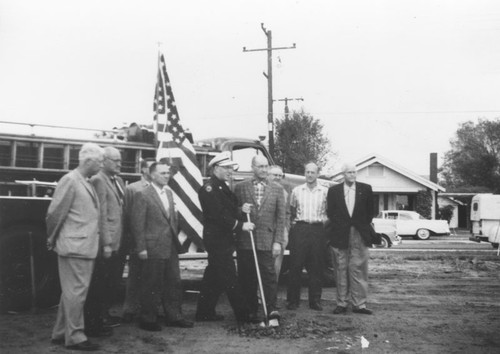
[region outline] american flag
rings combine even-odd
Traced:
[[[159,60],[158,77],[155,91],[154,108],[158,147],[156,159],[159,160],[164,158],[168,159],[176,172],[170,181],[169,185],[174,194],[176,207],[179,212],[179,227],[181,231],[179,236],[184,252],[202,250],[202,233],[203,229],[201,208],[198,197],[198,192],[202,184],[202,176],[198,167],[194,148],[188,139],[180,121],[171,86],[167,73],[163,53]]]

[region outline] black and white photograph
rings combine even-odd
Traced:
[[[498,353],[500,349],[500,2],[493,0],[188,0],[184,1],[0,0],[0,352],[5,354],[87,352],[122,353]]]

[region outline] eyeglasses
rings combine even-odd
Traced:
[[[107,158],[107,159],[112,161],[116,163],[121,163],[122,160],[120,159],[115,159]]]

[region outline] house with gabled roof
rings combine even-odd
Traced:
[[[431,216],[435,217],[436,213],[438,192],[445,192],[445,189],[436,183],[409,170],[377,154],[372,154],[354,162],[357,168],[357,181],[371,184],[374,194],[374,208],[375,214],[383,210],[415,210],[416,196],[419,191],[430,191],[432,196],[432,211]],[[343,175],[340,170],[331,177],[332,181],[340,183],[343,182]]]

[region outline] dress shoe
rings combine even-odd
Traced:
[[[224,320],[224,316],[219,314],[215,314],[211,315],[196,315],[195,319],[197,320],[195,321],[206,321],[210,322],[215,321],[220,321]]]
[[[110,327],[116,327],[120,326],[121,322],[122,322],[122,318],[115,316],[107,316],[109,317],[105,317],[103,320],[104,325]]]
[[[314,310],[318,311],[322,311],[323,309],[321,305],[319,303],[315,302],[314,303],[310,303],[309,307]]]
[[[299,304],[295,303],[288,303],[286,307],[289,310],[297,310],[299,306]]]
[[[343,306],[338,306],[333,310],[333,314],[342,314],[347,312],[347,308]]]
[[[65,339],[63,338],[59,338],[55,339],[51,339],[51,343],[57,345],[63,345],[65,343]]]
[[[158,323],[154,322],[140,322],[139,324],[139,328],[143,329],[143,330],[155,332],[161,331],[161,327]]]
[[[72,345],[66,346],[66,348],[71,350],[90,351],[95,351],[99,350],[99,345],[97,344],[91,343],[91,342],[87,340],[83,342],[82,342]]]
[[[108,337],[112,335],[113,333],[113,331],[111,327],[101,327],[103,328],[93,329],[89,329],[84,331],[85,335],[89,337]]]
[[[166,326],[171,327],[190,328],[194,327],[194,323],[185,319],[179,319],[181,320],[173,321],[169,321],[165,323]]]
[[[281,316],[277,310],[272,310],[274,311],[271,311],[268,317],[268,319],[275,319],[279,320],[281,317]]]
[[[370,315],[373,313],[372,311],[366,308],[354,308],[353,311],[355,313]]]

